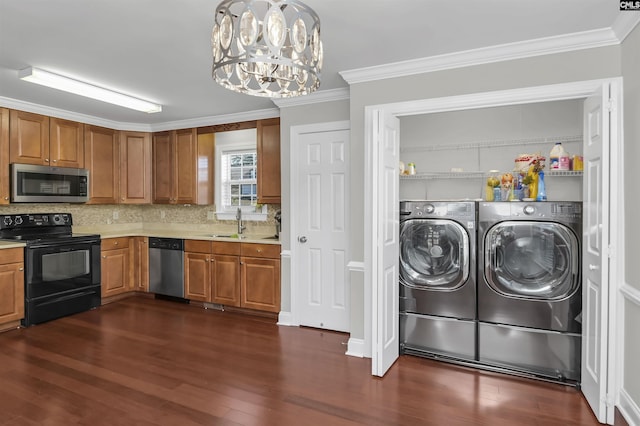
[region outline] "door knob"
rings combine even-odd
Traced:
[[[300,243],[306,243],[307,241],[307,240],[306,236],[301,236],[297,238]]]
[[[599,266],[597,265],[590,264],[589,266],[589,270],[598,270],[599,268]]]

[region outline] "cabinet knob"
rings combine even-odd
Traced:
[[[260,253],[262,252],[262,249],[257,249],[257,252]]]
[[[114,241],[114,245],[118,245],[118,244],[117,240],[115,243]]]
[[[54,159],[53,162],[56,163],[58,161]]]
[[[106,259],[106,255],[103,255],[102,258],[105,259]]]
[[[44,159],[45,162],[49,162],[50,160],[47,158]]]
[[[5,196],[4,199],[7,200],[10,198]]]
[[[24,269],[25,268],[21,267],[20,266],[19,271],[24,271]]]

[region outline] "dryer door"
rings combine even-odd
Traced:
[[[466,282],[469,275],[470,264],[469,237],[465,228],[455,221],[442,219],[410,219],[400,224],[400,276],[402,283],[409,287],[421,289],[448,291],[456,290]]]
[[[558,301],[569,297],[575,293],[580,285],[579,245],[575,234],[566,226],[558,223],[519,221],[506,221],[497,224],[488,231],[484,240],[484,270],[486,282],[495,292],[507,297],[532,300]]]

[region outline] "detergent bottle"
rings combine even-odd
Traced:
[[[550,153],[549,158],[549,166],[550,170],[560,170],[560,161],[561,157],[565,157],[569,158],[569,156],[560,142],[556,142]]]

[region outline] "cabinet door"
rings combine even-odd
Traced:
[[[176,130],[175,170],[177,171],[174,184],[176,189],[174,202],[180,204],[192,204],[196,202],[196,186],[197,182],[196,169],[197,147],[197,140],[196,129]]]
[[[153,135],[153,203],[160,204],[168,204],[173,202],[174,194],[172,183],[175,172],[173,163],[174,153],[173,132],[161,132]]]
[[[148,292],[149,288],[149,260],[148,241],[148,237],[136,237],[132,239],[134,252],[133,256],[132,279],[132,287],[134,291]]]
[[[281,184],[280,147],[280,119],[270,119],[268,120],[260,120],[257,124],[257,156],[258,160],[257,181],[258,203],[271,203],[280,204],[281,200]]]
[[[89,204],[115,204],[118,202],[119,186],[119,165],[120,157],[118,135],[116,130],[87,125],[85,127],[85,165],[89,170],[90,174],[89,179],[89,193],[90,199]]]
[[[117,249],[102,251],[101,274],[101,295],[104,298],[124,293],[130,291],[129,284],[130,267],[129,252],[129,248]]]
[[[9,117],[10,113],[8,109],[4,108],[0,108],[0,204],[9,204],[10,189],[9,178]]]
[[[10,115],[10,163],[14,163],[44,165],[49,165],[49,117],[21,111],[11,110]]]
[[[120,189],[120,203],[127,204],[151,204],[152,175],[151,138],[149,133],[123,131],[120,135],[121,166]]]
[[[58,167],[84,168],[84,125],[81,123],[51,117],[50,120],[50,165]]]
[[[0,265],[0,324],[8,322],[21,320],[24,316],[24,271],[22,263],[14,263],[12,264],[4,264]]]
[[[241,306],[245,308],[274,312],[279,312],[280,308],[280,260],[242,257],[241,266]]]
[[[212,302],[230,306],[240,306],[240,260],[239,256],[215,255],[212,258]]]
[[[206,302],[210,301],[210,285],[211,281],[210,268],[210,254],[196,253],[185,252],[184,272],[185,274],[185,298],[191,300],[196,300]]]

